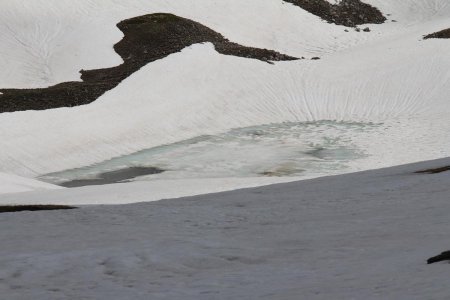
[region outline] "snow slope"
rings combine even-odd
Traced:
[[[34,191],[38,190],[61,189],[61,187],[43,182],[10,174],[0,173],[0,194],[17,193]]]
[[[278,299],[448,299],[448,263],[426,265],[426,259],[449,248],[450,229],[449,172],[431,175],[413,173],[417,171],[450,165],[450,159],[359,173],[173,200],[118,206],[93,206],[67,211],[10,213],[0,215],[0,240],[0,288],[2,297],[9,300],[22,299],[50,300],[55,299],[196,299]],[[123,185],[122,189],[133,191],[134,185]]]
[[[376,33],[369,34],[345,33],[343,27],[325,23],[317,17],[283,1],[262,0],[238,1],[209,1],[205,0],[176,2],[160,0],[153,1],[131,0],[126,3],[116,0],[75,2],[67,0],[51,0],[21,1],[7,0],[2,2],[0,48],[3,69],[0,79],[1,87],[18,87],[45,86],[64,81],[79,79],[78,70],[105,67],[120,63],[120,58],[112,49],[112,45],[121,38],[121,32],[114,26],[121,20],[139,15],[165,11],[196,20],[239,43],[275,49],[284,52],[290,52],[302,55],[331,53],[377,37],[378,33],[399,32],[409,31],[411,26],[432,23],[447,19],[450,9],[447,0],[409,0],[398,2],[386,0],[366,0],[365,2],[378,7],[385,15],[390,14],[398,22],[374,26]]]
[[[387,24],[369,25],[371,32],[360,32],[327,23],[293,5],[276,0],[119,1],[5,0],[0,5],[0,87],[43,87],[69,80],[79,80],[78,70],[114,66],[121,62],[111,47],[122,37],[115,24],[124,19],[153,12],[168,12],[198,21],[240,44],[274,50],[298,57],[318,56],[322,59],[267,64],[259,61],[219,55],[210,44],[195,45],[146,66],[93,103],[82,107],[0,114],[0,171],[30,177],[98,163],[119,156],[204,135],[214,135],[238,128],[273,123],[329,120],[377,124],[376,129],[364,134],[348,133],[348,143],[364,150],[364,157],[349,162],[346,172],[450,156],[448,92],[450,88],[449,40],[422,40],[423,35],[450,27],[450,3],[446,0],[365,0],[390,16]],[[425,265],[426,259],[449,248],[449,172],[417,175],[416,171],[450,165],[449,158],[417,164],[180,199],[115,206],[88,206],[69,211],[0,213],[0,295],[6,299],[184,299],[448,299],[448,264]],[[152,181],[56,190],[36,190],[56,187],[0,172],[0,205],[21,204],[118,204],[150,201],[287,181],[295,178],[161,178]]]
[[[196,45],[146,66],[92,104],[81,107],[56,109],[42,112],[27,111],[0,115],[0,171],[31,177],[89,165],[122,155],[207,134],[217,134],[235,128],[272,123],[329,120],[383,123],[383,130],[352,141],[365,151],[366,158],[350,162],[347,172],[436,158],[450,155],[448,134],[448,93],[450,86],[448,40],[420,40],[424,35],[450,26],[450,7],[445,0],[411,0],[396,2],[385,0],[366,0],[390,17],[386,24],[370,25],[371,32],[345,31],[345,27],[326,23],[296,6],[280,1],[267,0],[239,1],[126,1],[109,0],[105,1],[9,1],[2,3],[0,33],[0,58],[4,67],[0,75],[0,87],[46,86],[62,81],[79,79],[78,70],[111,66],[121,62],[111,47],[122,37],[115,24],[121,20],[152,12],[169,12],[195,20],[223,34],[229,39],[244,45],[271,49],[299,57],[321,56],[319,61],[304,60],[270,65],[259,61],[219,55],[210,44]]]
[[[0,205],[44,205],[48,204],[71,205],[114,205],[153,201],[227,191],[237,189],[246,188],[292,181],[300,179],[295,177],[282,177],[272,178],[258,177],[256,178],[212,178],[190,179],[172,179],[132,182],[95,186],[89,186],[65,189],[60,189],[53,191],[34,191],[5,189],[5,193],[12,193],[1,195],[0,201]],[[3,190],[5,186],[0,186]]]

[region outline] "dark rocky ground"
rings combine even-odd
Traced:
[[[124,38],[114,46],[115,51],[122,57],[124,63],[118,66],[102,69],[80,71],[82,82],[65,82],[47,88],[33,89],[2,89],[0,96],[0,113],[7,112],[30,110],[43,110],[52,108],[77,106],[87,104],[94,101],[107,91],[113,89],[122,81],[145,65],[149,63],[180,51],[187,46],[198,43],[210,42],[214,44],[216,50],[222,54],[256,59],[266,62],[292,60],[296,60],[297,58],[286,55],[270,50],[247,47],[231,42],[220,34],[196,22],[170,14],[159,13],[141,16],[122,21],[117,26],[124,34]]]
[[[61,210],[74,209],[76,208],[72,206],[60,205],[20,205],[14,206],[0,206],[0,213],[10,213],[14,212],[33,211],[54,210]]]
[[[425,36],[424,39],[437,38],[442,39],[446,39],[450,38],[450,28],[441,31],[430,34]]]
[[[429,169],[417,171],[414,173],[421,174],[436,174],[445,172],[450,171],[450,166],[444,166],[444,167]]]
[[[344,0],[337,4],[332,4],[324,0],[285,0],[283,1],[288,2],[300,7],[305,10],[319,17],[328,22],[349,27],[353,27],[357,25],[367,24],[371,23],[376,24],[380,24],[386,21],[386,19],[378,9],[368,4],[363,3],[359,0]]]
[[[438,255],[430,258],[427,260],[427,264],[432,264],[438,262],[445,261],[449,261],[450,259],[450,251],[445,251]]]

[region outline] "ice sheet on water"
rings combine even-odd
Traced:
[[[144,150],[133,154],[112,159],[92,166],[45,175],[42,179],[55,183],[60,183],[73,180],[95,179],[101,177],[103,173],[137,167],[155,167],[166,171],[161,173],[138,177],[130,174],[130,180],[141,180],[185,178],[251,177],[260,176],[288,176],[313,177],[341,173],[347,166],[348,162],[361,158],[366,155],[365,151],[355,143],[355,137],[378,129],[382,124],[347,122],[323,121],[309,122],[272,124],[235,129],[216,135],[205,135],[175,143]]]

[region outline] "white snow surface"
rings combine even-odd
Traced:
[[[1,297],[8,300],[99,299],[168,299],[172,300],[271,299],[282,300],[315,299],[449,299],[448,262],[426,265],[426,259],[449,249],[450,229],[449,172],[431,175],[413,173],[417,171],[450,165],[450,158],[437,161],[269,186],[165,201],[115,206],[90,206],[68,211],[0,213],[0,285]],[[124,184],[122,188],[133,192],[134,184]]]
[[[223,133],[231,129],[273,123],[330,120],[357,122],[377,122],[385,125],[382,130],[366,137],[355,137],[354,143],[365,151],[365,158],[349,162],[346,172],[382,167],[442,157],[450,155],[448,94],[450,86],[448,40],[422,40],[423,35],[450,27],[450,6],[446,0],[408,0],[404,1],[372,0],[366,2],[378,7],[389,19],[385,24],[369,25],[371,32],[345,31],[345,27],[327,23],[294,5],[274,0],[230,1],[142,1],[85,1],[51,0],[23,1],[9,0],[1,3],[0,33],[1,87],[42,87],[68,80],[79,80],[78,70],[117,65],[121,60],[111,47],[123,37],[115,24],[124,19],[148,13],[169,12],[197,21],[223,34],[232,41],[255,47],[268,48],[299,57],[321,56],[319,61],[302,60],[271,65],[260,61],[221,55],[215,52],[211,44],[195,45],[166,58],[147,65],[93,103],[82,107],[0,114],[0,171],[30,177],[89,165],[138,151],[203,135]]]
[[[182,179],[173,179],[131,182],[96,186],[88,186],[66,189],[60,189],[53,191],[45,191],[39,190],[35,191],[19,190],[15,193],[11,190],[0,197],[0,205],[44,205],[48,204],[69,205],[109,205],[126,204],[142,202],[153,201],[227,191],[243,188],[247,188],[259,186],[298,180],[300,178],[292,177],[285,177],[267,178],[263,177],[251,178],[216,178]]]
[[[17,193],[34,191],[41,190],[58,189],[62,189],[61,187],[43,182],[35,180],[14,175],[10,174],[0,173],[0,194]]]
[[[32,177],[98,163],[118,156],[207,134],[214,135],[238,128],[274,123],[329,120],[381,124],[378,130],[349,139],[367,154],[361,159],[350,161],[347,172],[450,156],[449,116],[450,62],[448,40],[423,40],[421,36],[450,27],[450,2],[446,0],[364,0],[380,9],[390,19],[385,24],[371,25],[369,34],[329,24],[291,4],[272,0],[121,1],[5,0],[0,3],[0,88],[43,87],[69,80],[79,80],[79,69],[104,68],[122,63],[111,47],[123,37],[115,24],[124,19],[155,12],[170,12],[199,22],[244,45],[276,50],[293,56],[322,57],[317,61],[306,60],[268,64],[255,60],[219,55],[210,44],[195,45],[161,60],[149,64],[93,103],[82,107],[0,114],[0,173],[0,205],[35,204],[117,204],[143,202],[234,189],[297,179],[293,178],[180,178],[56,190],[35,190],[56,187],[18,176]],[[448,264],[425,265],[426,259],[449,249],[450,172],[415,175],[415,171],[450,165],[449,158],[396,167],[172,200],[112,206],[92,205],[69,211],[27,212],[0,214],[0,299],[98,299],[209,299],[448,299]]]

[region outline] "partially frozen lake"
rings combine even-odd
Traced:
[[[248,177],[271,176],[283,177],[288,176],[309,178],[319,176],[343,173],[350,162],[367,156],[365,149],[361,148],[356,141],[362,139],[383,128],[382,124],[352,122],[317,121],[308,122],[272,124],[235,129],[216,135],[205,135],[175,143],[156,147],[137,152],[133,154],[119,157],[90,166],[45,175],[40,178],[53,183],[62,184],[77,180],[73,185],[100,184],[128,180],[139,180],[192,178]],[[112,179],[100,182],[98,178]]]

